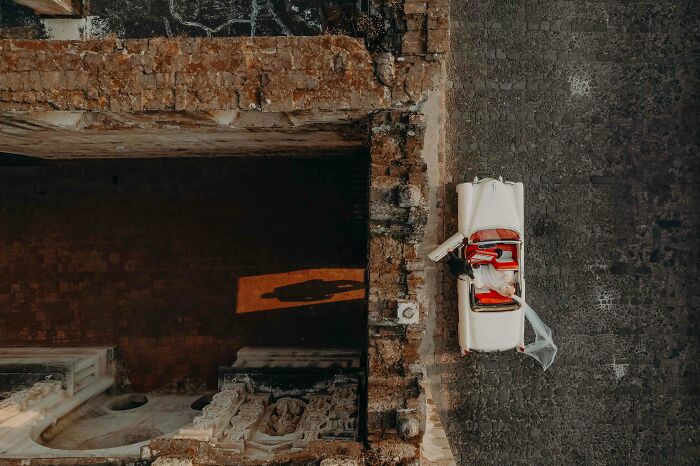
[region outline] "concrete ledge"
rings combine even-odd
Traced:
[[[182,112],[168,111],[129,113],[69,111],[29,112],[0,112],[0,152],[59,159],[72,158],[148,157],[153,156],[164,157],[272,154],[307,152],[311,149],[328,153],[357,149],[367,145],[367,116],[353,113],[330,114],[297,112],[293,114],[235,110],[215,110],[207,112]]]
[[[79,4],[70,0],[15,0],[15,2],[33,9],[37,14],[44,15],[69,16],[77,16],[80,12]]]

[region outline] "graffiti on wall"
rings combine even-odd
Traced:
[[[120,37],[133,38],[163,36],[193,36],[210,37],[243,36],[316,35],[332,32],[338,19],[356,15],[361,8],[355,0],[193,0],[92,0],[90,15],[96,15],[106,25],[103,29]]]

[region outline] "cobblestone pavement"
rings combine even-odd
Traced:
[[[532,359],[514,353],[473,355],[464,360],[457,355],[455,284],[445,277],[436,333],[439,364],[430,375],[441,382],[440,411],[458,464],[697,464],[700,460],[699,342],[697,277],[698,271],[698,85],[699,1],[656,2],[452,1],[451,57],[448,66],[447,176],[444,237],[456,230],[456,184],[477,174],[494,174],[526,183],[526,244],[528,301],[554,331],[560,353],[553,367],[544,374]]]

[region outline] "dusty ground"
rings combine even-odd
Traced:
[[[553,329],[561,352],[554,366],[543,374],[532,360],[514,353],[473,356],[465,361],[456,355],[456,310],[454,284],[446,283],[437,328],[441,364],[433,375],[442,380],[442,415],[458,464],[696,464],[700,457],[697,293],[692,283],[697,282],[698,100],[698,21],[700,9],[696,2],[631,3],[621,2],[453,1],[448,91],[446,233],[451,234],[456,222],[454,185],[477,174],[495,174],[526,183],[527,299]]]

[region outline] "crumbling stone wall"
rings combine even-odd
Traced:
[[[418,253],[427,217],[427,184],[425,163],[421,158],[425,124],[420,111],[428,94],[440,87],[443,74],[443,57],[448,45],[448,3],[444,0],[406,0],[402,3],[386,1],[381,8],[391,10],[392,33],[377,41],[382,44],[373,54],[362,39],[340,36],[212,39],[158,38],[139,40],[106,39],[81,42],[0,41],[0,111],[30,111],[81,110],[104,118],[118,117],[123,125],[133,115],[152,110],[171,112],[234,110],[258,110],[262,114],[276,112],[293,117],[305,113],[337,112],[339,117],[352,112],[372,115],[368,137],[371,156],[370,199],[370,266],[368,358],[368,416],[369,462],[391,464],[416,462],[424,422],[423,367],[418,354],[426,317],[423,259]]]
[[[426,165],[421,156],[424,126],[419,115],[407,112],[382,112],[374,115],[371,125],[370,225],[369,302],[368,306],[369,338],[368,359],[369,369],[368,426],[370,444],[380,458],[394,449],[399,457],[414,457],[421,438],[417,437],[425,402],[421,387],[423,370],[418,351],[426,321],[425,309],[419,302],[424,282],[423,261],[417,254],[417,248],[422,238],[427,218],[427,190]],[[385,434],[387,430],[396,430],[405,437],[411,437],[411,444],[405,444]]]
[[[46,111],[55,110],[84,110],[94,112],[123,112],[130,113],[153,110],[190,111],[200,110],[257,109],[265,112],[322,111],[373,111],[420,102],[426,91],[436,86],[442,64],[434,58],[430,61],[423,58],[423,49],[407,43],[411,51],[399,60],[390,54],[371,55],[360,40],[342,36],[303,37],[206,39],[165,39],[77,41],[45,41],[7,40],[0,43],[0,110]]]
[[[130,113],[152,110],[188,111],[203,110],[257,109],[267,112],[322,111],[364,108],[370,110],[390,105],[385,89],[374,77],[374,65],[372,57],[359,40],[340,36],[325,36],[308,38],[286,37],[275,38],[187,39],[165,39],[78,41],[38,41],[8,40],[0,45],[0,110],[75,110],[123,112]]]

